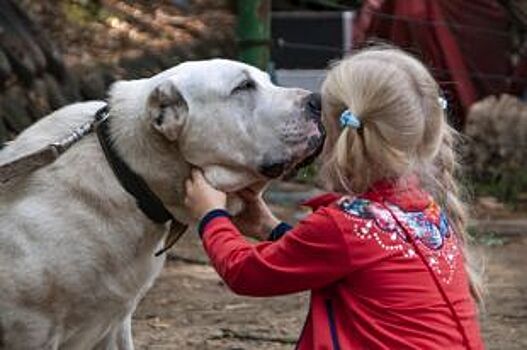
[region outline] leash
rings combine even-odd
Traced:
[[[430,265],[426,263],[426,258],[421,250],[418,246],[411,232],[406,226],[392,210],[389,206],[383,203],[383,205],[388,211],[402,229],[404,230],[416,253],[420,258],[427,269],[433,280],[440,294],[444,301],[447,305],[458,327],[464,342],[465,342],[467,349],[471,349],[471,348],[468,336],[459,316],[452,302],[448,296],[441,283],[441,282],[437,276],[433,271]]]
[[[43,167],[52,163],[81,139],[95,130],[97,137],[107,161],[117,179],[125,191],[134,197],[137,207],[152,221],[158,224],[164,224],[169,223],[169,231],[163,248],[155,253],[156,257],[166,252],[179,240],[188,227],[173,216],[163,204],[160,198],[151,190],[146,182],[139,174],[135,173],[117,153],[111,142],[109,126],[109,106],[105,105],[95,113],[94,120],[87,122],[76,128],[66,137],[58,142],[50,144],[36,151],[0,165],[0,188],[17,178],[31,173]]]
[[[35,171],[42,167],[51,163],[57,159],[73,145],[85,136],[93,131],[95,122],[93,121],[89,121],[73,130],[68,136],[58,142],[52,143],[36,151],[18,158],[12,161],[0,165],[0,185],[4,185],[17,178]]]

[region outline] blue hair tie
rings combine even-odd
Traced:
[[[359,118],[351,112],[348,110],[346,110],[341,114],[340,119],[340,123],[342,128],[348,127],[348,126],[354,129],[359,129],[362,125],[362,124]]]
[[[446,110],[448,109],[448,104],[447,100],[443,97],[440,96],[438,99],[438,102],[441,108],[441,109]]]

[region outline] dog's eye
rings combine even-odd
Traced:
[[[245,79],[247,80],[242,81],[238,86],[234,88],[232,92],[233,94],[236,93],[244,91],[252,90],[256,88],[256,86],[255,82],[249,79]]]

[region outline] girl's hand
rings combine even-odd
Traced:
[[[244,202],[244,208],[239,214],[233,217],[233,221],[243,234],[261,240],[267,239],[271,231],[280,221],[274,216],[262,197],[264,187],[258,185],[252,188],[245,189],[237,193]]]
[[[191,213],[194,218],[198,219],[202,218],[205,214],[214,209],[225,209],[226,205],[226,194],[212,187],[204,177],[201,171],[197,169],[193,169],[191,172],[191,177],[185,181],[186,193],[186,197],[184,203]]]

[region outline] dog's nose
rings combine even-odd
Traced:
[[[321,113],[321,107],[322,109],[321,102],[321,95],[317,93],[313,93],[308,96],[307,101],[307,108],[310,113],[311,114],[320,117]]]

